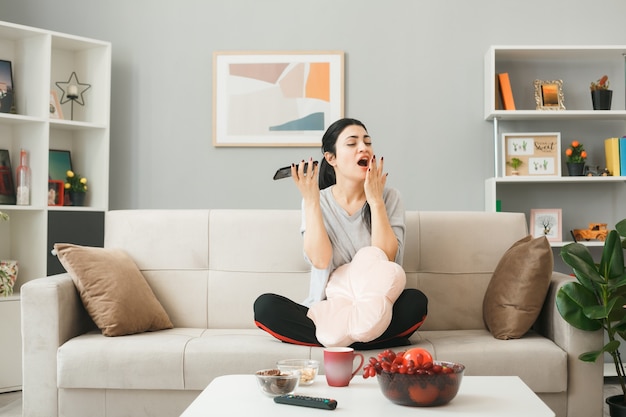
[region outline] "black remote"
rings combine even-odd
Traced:
[[[285,395],[274,397],[274,401],[280,404],[284,404],[308,407],[317,408],[328,410],[334,410],[337,406],[337,401],[333,399],[315,397],[300,395],[288,394],[290,395]]]

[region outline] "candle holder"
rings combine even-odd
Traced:
[[[62,96],[60,102],[61,105],[71,101],[71,120],[73,120],[73,107],[75,102],[83,106],[85,105],[83,96],[84,92],[92,86],[90,84],[80,83],[77,76],[75,72],[72,72],[67,82],[56,82],[57,87],[62,91]]]

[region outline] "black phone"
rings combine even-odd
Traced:
[[[282,179],[284,178],[291,177],[291,166],[289,166],[278,169],[274,175],[273,179],[276,180]],[[308,162],[307,161],[304,165],[304,173],[306,174],[308,166]],[[313,161],[313,165],[318,165],[318,161]]]

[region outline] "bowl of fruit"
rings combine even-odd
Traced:
[[[407,406],[423,407],[440,406],[448,403],[457,395],[465,369],[464,365],[458,363],[432,360],[432,356],[427,350],[420,348],[413,348],[408,350],[396,353],[388,349],[371,358],[364,368],[363,373],[364,378],[376,376],[381,390],[384,396],[394,403]]]
[[[264,369],[256,372],[256,377],[259,387],[264,394],[271,397],[282,395],[292,394],[299,385],[300,375],[299,371],[282,371],[278,369]]]

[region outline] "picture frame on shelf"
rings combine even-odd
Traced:
[[[10,160],[10,154],[8,149],[0,149],[0,205],[12,205],[16,204],[16,198],[15,189],[13,181],[13,173]]]
[[[562,242],[562,209],[530,209],[530,231],[533,237],[537,238],[538,237],[544,236],[551,242]]]
[[[534,87],[536,110],[565,110],[564,100],[563,85],[562,80],[551,80],[547,81],[541,80],[534,80]]]
[[[503,133],[501,146],[502,148],[502,176],[506,177],[519,176],[531,176],[535,177],[548,176],[561,176],[561,136],[560,132],[532,132],[530,133]]]
[[[64,186],[64,182],[59,180],[48,180],[48,206],[64,206],[64,197],[65,191]]]
[[[52,119],[63,119],[63,115],[61,106],[59,101],[57,92],[53,90],[50,91],[49,116]]]
[[[14,111],[14,92],[13,88],[12,65],[11,61],[0,60],[0,113],[10,113]]]
[[[67,150],[49,149],[49,181],[51,180],[60,181],[64,183],[66,178],[66,174],[68,170],[72,170],[71,152]],[[63,205],[70,205],[69,193],[63,190]]]
[[[319,147],[322,134],[335,121],[343,117],[344,111],[344,53],[340,51],[320,51],[302,52],[280,51],[215,51],[213,57],[213,145],[217,147],[235,146],[254,147]]]

